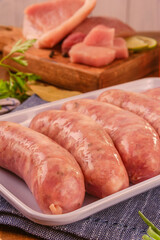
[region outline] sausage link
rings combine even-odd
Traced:
[[[84,175],[86,187],[86,191],[91,194],[100,198],[107,196],[111,194],[129,186],[129,182],[128,177],[126,170],[116,149],[111,139],[107,133],[101,128],[102,127],[90,118],[81,114],[59,110],[49,110],[51,111],[46,111],[39,114],[33,118],[30,124],[31,128],[46,135],[68,150],[75,158],[81,167]]]
[[[143,94],[152,98],[156,100],[160,101],[160,87],[156,87],[158,88],[152,88],[147,90],[141,93],[143,93]]]
[[[81,169],[72,155],[66,150],[46,136],[43,135],[26,127],[21,126],[20,124],[0,121],[0,167],[2,167],[13,172],[24,180],[33,194],[40,208],[44,213],[51,214],[59,214],[69,212],[78,209],[83,203],[85,193],[84,178]]]
[[[102,93],[98,98],[99,101],[107,102],[115,105],[132,112],[142,117],[148,121],[157,132],[160,137],[160,102],[145,95],[141,93],[138,93],[126,91],[118,89],[111,89]]]
[[[119,152],[128,173],[130,181],[133,183],[137,183],[147,179],[156,175],[160,173],[160,141],[158,136],[154,129],[150,125],[149,123],[142,118],[128,111],[122,109],[113,105],[89,99],[79,99],[70,101],[63,104],[62,109],[70,111],[76,111],[88,115],[93,119],[103,126],[103,127],[112,139],[116,147]]]

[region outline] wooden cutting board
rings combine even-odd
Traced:
[[[159,61],[160,47],[159,45],[154,49],[139,53],[130,54],[129,58],[124,60],[116,60],[108,66],[100,68],[95,68],[80,64],[74,64],[70,62],[69,58],[64,58],[61,54],[61,46],[59,45],[54,48],[54,54],[52,58],[50,57],[51,49],[37,49],[33,47],[26,52],[26,58],[28,61],[28,67],[24,67],[20,66],[16,63],[10,60],[7,63],[15,67],[21,71],[25,71],[32,72],[36,74],[40,75],[43,81],[54,85],[58,87],[66,89],[79,91],[86,92],[102,88],[135,80],[146,76],[155,71],[158,71],[159,65]],[[13,32],[10,27],[7,41],[7,28],[6,31],[0,29],[0,40],[1,38],[0,47],[0,51],[1,49],[5,55],[10,51],[12,44],[22,36],[22,35],[19,29],[13,28]],[[155,37],[160,43],[160,33],[150,33],[144,32],[142,33],[137,33],[146,36]],[[5,42],[3,42],[3,35],[5,35]]]

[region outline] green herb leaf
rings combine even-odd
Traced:
[[[7,82],[2,80],[1,78],[0,83],[0,91],[1,89],[0,93],[5,90],[6,90],[7,84]]]
[[[11,59],[23,66],[27,66],[28,64],[28,63],[25,59],[24,61],[24,56],[15,56],[17,57],[12,57]]]
[[[35,39],[31,40],[28,40],[24,42],[21,41],[23,40],[19,40],[12,48],[9,54],[3,57],[0,61],[0,66],[8,70],[9,76],[9,81],[5,81],[1,79],[0,80],[0,99],[8,97],[18,98],[21,102],[28,98],[27,92],[29,89],[29,82],[38,80],[42,79],[38,75],[31,73],[26,73],[18,71],[17,69],[11,66],[4,63],[4,62],[7,58],[11,59],[19,64],[23,66],[27,66],[28,64],[27,60],[25,60],[23,55],[13,56],[11,56],[15,53],[19,53],[23,54],[34,44],[36,40]]]
[[[153,229],[155,233],[157,233],[160,237],[160,230],[150,221],[139,211],[140,212],[138,212],[143,221],[150,227]]]
[[[16,43],[12,48],[9,54],[3,57],[0,61],[0,65],[8,58],[10,58],[12,54],[16,53],[20,53],[24,54],[30,47],[32,47],[36,40],[37,39],[28,40],[24,42],[23,43],[21,38],[20,40],[16,42]],[[17,70],[16,70],[17,72],[19,71]]]
[[[152,238],[156,240],[160,240],[160,235],[158,235],[150,226],[147,231],[147,234]]]
[[[27,81],[32,81],[41,80],[41,77],[37,75],[32,73],[27,73],[19,72],[16,74],[22,77],[27,79]]]
[[[36,39],[30,39],[32,40],[28,40],[22,43],[22,40],[19,40],[12,48],[9,54],[10,55],[11,55],[16,52],[23,53],[25,53],[32,45],[33,47],[33,45],[36,41]]]
[[[152,240],[149,236],[145,234],[145,235],[142,236],[142,239],[145,240]]]

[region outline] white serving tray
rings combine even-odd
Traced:
[[[86,194],[83,206],[79,209],[72,212],[60,215],[51,215],[43,214],[39,208],[33,196],[24,181],[19,178],[15,175],[10,172],[0,168],[0,194],[26,217],[35,222],[40,224],[53,226],[56,225],[62,225],[71,223],[85,218],[97,212],[107,208],[118,203],[150,189],[160,185],[160,175],[150,179],[129,187],[116,193],[102,199],[98,199],[94,197],[90,196]],[[54,109],[59,109],[64,102],[72,99],[83,98],[90,98],[94,99],[102,92],[106,89],[112,88],[116,88],[128,90],[138,92],[144,91],[151,88],[160,87],[160,78],[146,78],[135,81],[102,89],[72,97],[57,101],[30,108],[12,113],[6,114],[0,117],[0,121],[10,121],[19,123],[27,127],[32,118],[38,113],[45,110]]]

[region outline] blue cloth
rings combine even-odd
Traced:
[[[13,112],[20,110],[21,110],[35,106],[42,104],[47,103],[47,102],[43,100],[36,95],[35,94],[33,95],[26,100],[20,105],[13,110],[12,112],[15,111]]]
[[[8,98],[10,97],[4,99],[0,99],[0,115],[7,113],[11,111],[17,107],[19,104],[20,106],[20,102],[19,100],[14,98]]]
[[[148,227],[141,219],[138,214],[139,210],[151,221],[160,229],[160,206],[159,202],[160,196],[160,187],[157,187],[144,193],[138,195],[113,206],[108,208],[89,217],[83,220],[70,224],[62,226],[54,226],[52,227],[39,225],[31,221],[26,218],[12,206],[2,197],[0,195],[0,224],[5,225],[13,226],[21,229],[28,233],[41,238],[48,240],[52,239],[57,240],[87,239],[94,240],[140,240],[143,234],[146,233]],[[45,102],[35,95],[24,102],[22,105],[18,106],[16,110],[20,110],[32,106],[45,103]]]

